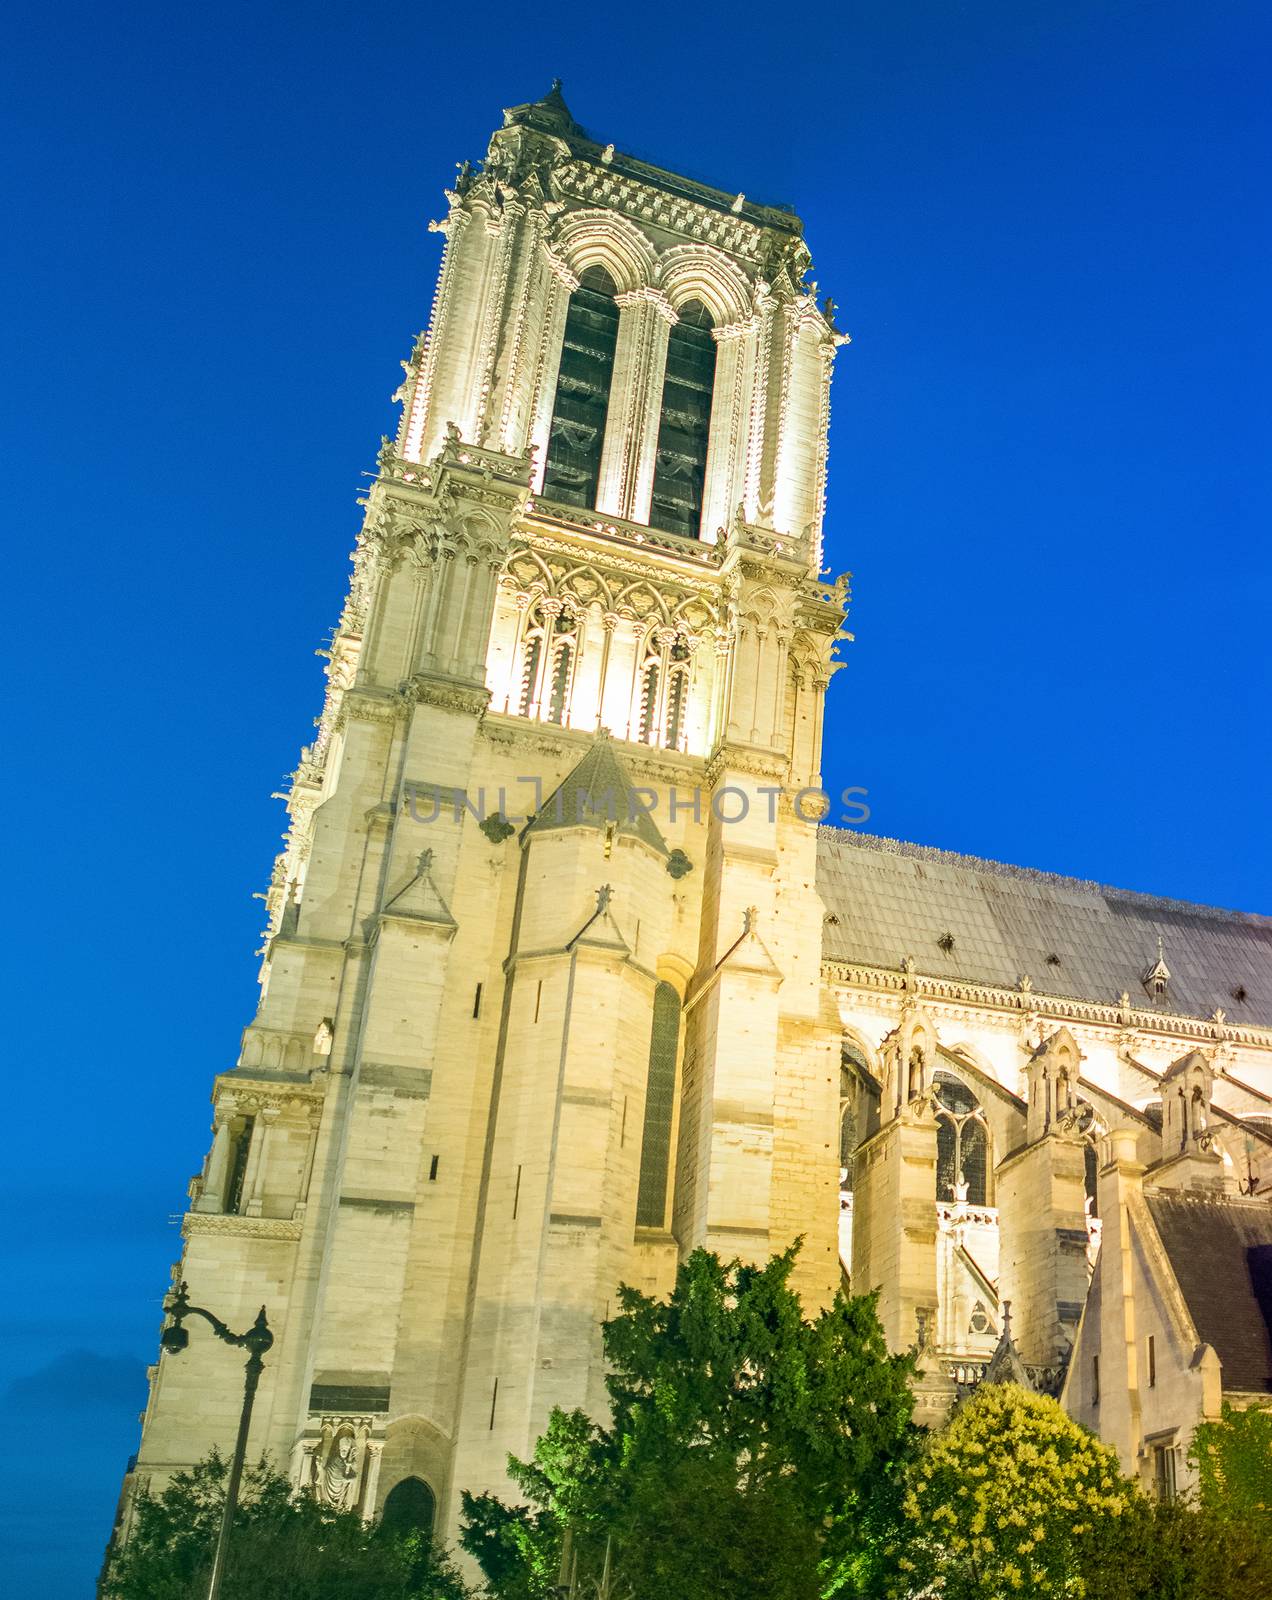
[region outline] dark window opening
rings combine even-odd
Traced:
[[[854,1184],[855,1153],[858,1142],[856,1095],[854,1083],[845,1098],[841,1098],[839,1161],[841,1171],[840,1192],[853,1192]]]
[[[244,1186],[255,1118],[249,1115],[244,1121],[235,1139],[225,1206],[226,1212],[236,1214],[240,1212],[244,1197]]]
[[[542,645],[542,637],[537,634],[525,643],[519,701],[519,709],[522,715],[529,715],[532,707]]]
[[[707,453],[717,351],[709,312],[695,300],[680,309],[678,323],[670,330],[650,516],[650,526],[695,538],[700,537]]]
[[[1085,1195],[1088,1202],[1088,1214],[1092,1217],[1098,1217],[1098,1160],[1095,1146],[1088,1141],[1084,1147],[1084,1183]]]
[[[674,750],[680,747],[688,682],[685,671],[674,671],[671,676],[669,690],[664,744],[666,748]]]
[[[1176,1498],[1176,1464],[1174,1447],[1169,1445],[1157,1445],[1153,1450],[1154,1485],[1157,1498],[1164,1503],[1171,1503]]]
[[[381,1527],[397,1535],[418,1532],[428,1541],[432,1540],[436,1515],[436,1500],[432,1489],[421,1479],[412,1477],[403,1480],[394,1487],[386,1498],[381,1515]]]
[[[572,653],[571,643],[567,640],[557,643],[551,679],[548,718],[552,723],[561,724],[564,718],[571,673]],[[567,629],[572,625],[568,617],[558,618],[558,629],[563,623]]]
[[[680,1021],[680,1001],[674,986],[662,981],[655,989],[644,1120],[637,1197],[636,1222],[638,1226],[661,1228],[665,1224],[676,1063]]]
[[[656,730],[655,723],[657,708],[659,668],[657,661],[652,661],[645,667],[641,703],[639,729],[639,742],[650,743]]]
[[[601,267],[589,267],[582,275],[578,289],[571,294],[565,322],[564,340],[549,435],[543,489],[545,497],[592,509],[596,502],[619,319],[614,282]]]

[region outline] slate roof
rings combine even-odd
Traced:
[[[1225,1392],[1272,1393],[1272,1204],[1265,1200],[1218,1198],[1145,1190],[1145,1200],[1201,1340],[1214,1348],[1222,1364],[1222,1381]]]
[[[1027,973],[1038,993],[1114,1005],[1125,990],[1136,1008],[1205,1019],[1222,1007],[1230,1023],[1272,1026],[1272,919],[1142,894],[883,838],[826,827],[819,832],[818,887],[827,908],[823,958],[894,969],[909,955],[921,974],[1011,988]],[[1153,1001],[1143,986],[1143,975],[1157,958],[1159,935],[1170,977],[1166,996]],[[941,948],[944,935],[953,936],[952,949]]]
[[[633,835],[662,855],[669,853],[667,845],[608,736],[602,732],[585,755],[546,800],[524,830],[527,835],[571,827],[605,828],[612,823],[619,835]]]

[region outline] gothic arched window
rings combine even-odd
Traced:
[[[689,639],[668,627],[650,634],[645,641],[637,682],[636,735],[638,742],[681,750],[685,746],[692,652]]]
[[[382,1527],[397,1534],[418,1532],[431,1540],[436,1518],[436,1498],[430,1486],[418,1477],[408,1477],[400,1482],[391,1490],[384,1503],[380,1519]]]
[[[715,375],[716,347],[710,314],[700,302],[692,301],[681,308],[669,336],[650,516],[650,526],[695,538],[700,537],[709,430]]]
[[[533,607],[522,637],[520,681],[518,687],[518,709],[520,714],[561,724],[567,720],[571,685],[578,652],[579,619],[571,609],[554,610],[561,603],[553,601]]]
[[[986,1205],[988,1198],[988,1136],[984,1116],[977,1098],[963,1082],[947,1072],[938,1071],[935,1076],[937,1136],[936,1198],[941,1201],[965,1200],[972,1205]]]
[[[665,1227],[672,1118],[681,1006],[678,994],[671,984],[661,981],[655,988],[652,1027],[637,1197],[636,1222],[638,1226],[660,1228]]]
[[[1089,1138],[1083,1145],[1084,1171],[1084,1193],[1088,1203],[1087,1210],[1088,1215],[1094,1218],[1099,1216],[1098,1205],[1098,1157],[1095,1145]]]
[[[603,268],[595,266],[586,269],[570,299],[565,322],[563,345],[549,434],[542,493],[547,497],[588,508],[595,507],[617,338],[619,314],[614,298],[616,285]]]

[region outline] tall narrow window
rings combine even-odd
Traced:
[[[543,645],[541,633],[534,633],[523,644],[522,672],[519,697],[519,709],[522,715],[529,715],[534,705],[539,666]]]
[[[852,1192],[854,1185],[855,1152],[859,1141],[857,1111],[857,1083],[854,1073],[846,1066],[841,1066],[840,1083],[839,1144],[840,1192]]]
[[[1153,1451],[1154,1486],[1158,1500],[1164,1503],[1173,1502],[1176,1497],[1176,1463],[1175,1448],[1171,1445],[1155,1445]]]
[[[565,718],[574,657],[574,619],[566,612],[556,619],[554,634],[550,689],[548,700],[547,717],[552,723],[562,724]]]
[[[246,1116],[243,1121],[234,1142],[225,1208],[227,1213],[239,1213],[244,1199],[244,1186],[255,1120],[254,1116]]]
[[[639,743],[653,743],[657,733],[657,714],[659,679],[659,663],[656,656],[647,660],[642,673],[639,730]]]
[[[1098,1205],[1098,1161],[1096,1149],[1093,1143],[1088,1140],[1083,1146],[1084,1174],[1084,1190],[1087,1203],[1088,1216],[1095,1218],[1099,1216]]]
[[[664,744],[667,749],[680,749],[683,741],[685,715],[689,683],[689,650],[685,641],[679,637],[671,649],[666,721]]]
[[[692,301],[680,309],[678,323],[670,330],[650,516],[650,526],[695,538],[700,537],[707,452],[717,353],[710,314],[698,301]]]
[[[672,1117],[680,1017],[680,1002],[675,987],[661,981],[655,988],[652,1029],[637,1199],[636,1222],[638,1226],[660,1228],[665,1226]]]
[[[579,286],[571,295],[565,322],[563,347],[549,436],[543,490],[545,497],[588,508],[595,507],[617,336],[619,312],[614,300],[615,284],[601,267],[589,267],[581,276]]]

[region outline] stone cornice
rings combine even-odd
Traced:
[[[784,782],[789,772],[789,762],[785,753],[737,744],[727,743],[718,747],[707,761],[706,782],[712,787],[726,771],[735,771]]]
[[[569,729],[511,714],[489,712],[482,721],[480,733],[489,743],[517,747],[560,758],[581,758],[594,743],[596,735],[590,731]],[[702,780],[705,765],[702,758],[663,750],[614,738],[614,747],[633,778],[657,784],[695,785]]]
[[[393,691],[357,685],[343,691],[339,709],[334,720],[337,729],[342,729],[351,721],[375,724],[394,724],[406,715],[406,706],[401,696]]]
[[[828,983],[903,996],[909,992],[928,1000],[995,1010],[1020,1017],[1031,1016],[1105,1026],[1218,1045],[1230,1043],[1272,1048],[1272,1029],[1234,1025],[1229,1022],[1190,1017],[1042,993],[1032,989],[1007,988],[984,983],[922,976],[893,969],[839,961],[822,961],[823,980]]]
[[[411,678],[404,687],[404,696],[411,701],[457,711],[480,717],[485,712],[490,700],[490,692],[488,688],[458,683],[452,680],[421,673]]]
[[[703,568],[717,568],[723,559],[724,547],[667,533],[640,524],[535,498],[527,501],[524,512],[517,518],[516,531],[534,547],[602,551],[606,560],[621,566],[624,559],[616,554],[616,546],[637,557],[642,555],[646,558],[626,570],[642,572],[655,565],[664,572],[669,557],[687,569],[675,576],[693,582]]]
[[[303,1225],[302,1220],[278,1218],[250,1217],[234,1214],[187,1212],[182,1221],[182,1236],[188,1239],[197,1235],[238,1236],[250,1239],[295,1242],[300,1239]]]
[[[326,1095],[325,1081],[281,1080],[265,1075],[257,1077],[239,1067],[218,1075],[214,1082],[214,1098],[219,1109],[227,1100],[233,1100],[235,1108],[249,1113],[264,1110],[281,1110],[289,1106],[307,1105],[312,1107],[321,1103]]]

